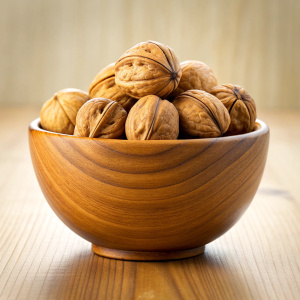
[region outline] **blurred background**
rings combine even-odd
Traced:
[[[16,0],[12,1],[0,0],[0,35],[1,39],[0,54],[0,106],[16,105],[39,107],[58,90],[69,87],[79,88],[87,91],[90,83],[98,71],[108,64],[117,60],[123,52],[137,43],[151,39],[169,45],[175,52],[181,61],[191,59],[204,61],[212,68],[220,83],[230,83],[242,85],[255,100],[259,109],[293,109],[300,108],[300,101],[298,89],[300,82],[300,0],[257,0],[207,1],[185,0],[117,0],[113,1],[95,0],[88,1],[80,0]]]

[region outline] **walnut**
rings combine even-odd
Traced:
[[[124,128],[127,115],[126,111],[119,103],[109,99],[101,98],[96,98],[88,101],[82,106],[78,112],[76,119],[76,125],[74,135],[83,137],[102,138],[102,139],[107,138],[107,139],[120,138],[124,133]]]
[[[179,83],[178,87],[174,90],[168,98],[173,99],[177,97],[180,94],[185,91],[194,89],[203,90],[210,93],[211,88],[217,85],[217,80],[209,66],[202,62],[193,60],[188,60],[190,61],[185,61],[181,63],[182,76]]]
[[[215,96],[224,104],[228,111],[230,115],[231,121],[229,128],[227,132],[230,135],[240,134],[249,132],[253,131],[255,125],[256,115],[256,106],[254,101],[248,93],[241,86],[229,84],[225,84],[214,87],[210,92]]]
[[[125,93],[135,98],[140,98],[149,95],[156,95],[162,98],[170,94],[178,85],[182,74],[178,58],[176,56],[173,50],[167,46],[157,42],[147,41],[138,44],[125,52],[115,64],[115,82]]]
[[[40,115],[41,125],[43,129],[59,133],[69,134],[73,134],[76,121],[76,117],[77,113],[80,108],[89,98],[87,93],[78,89],[68,88],[70,89],[64,89],[58,92],[50,99],[46,101],[42,107]]]
[[[130,140],[164,140],[177,139],[179,132],[179,116],[177,111],[173,104],[167,100],[163,100],[155,95],[149,95],[142,98],[134,105],[129,113],[125,126],[126,137]]]
[[[180,125],[180,130],[189,135],[205,138],[223,136],[230,124],[230,117],[228,112],[224,105],[214,96],[202,90],[189,90],[179,95],[173,102],[179,113]]]
[[[136,100],[123,92],[115,83],[115,75],[114,68],[115,62],[107,66],[99,72],[93,80],[89,88],[89,95],[90,99],[95,98],[105,98],[113,100],[121,104],[128,113],[131,107],[135,104]]]

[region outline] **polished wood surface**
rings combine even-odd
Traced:
[[[174,260],[188,258],[196,256],[202,254],[205,250],[205,246],[201,246],[199,247],[186,250],[164,251],[132,251],[113,249],[97,246],[93,244],[92,247],[92,251],[96,254],[105,257],[119,259],[123,260],[144,261],[159,261]]]
[[[38,116],[39,110],[6,108],[0,107],[0,279],[0,299],[152,299],[238,299],[298,299],[300,292],[300,264],[299,260],[300,246],[300,208],[300,187],[299,183],[300,163],[298,158],[300,151],[300,112],[260,112],[258,116],[270,126],[271,134],[268,158],[261,184],[251,204],[239,222],[227,233],[206,246],[204,254],[192,258],[166,262],[135,262],[110,259],[92,254],[90,243],[79,237],[60,221],[46,202],[37,182],[32,166],[28,147],[27,128],[29,122]]]
[[[161,260],[193,256],[200,252],[197,248],[204,246],[223,234],[236,223],[252,201],[261,179],[266,161],[269,141],[269,133],[267,125],[257,120],[257,130],[247,134],[218,138],[183,140],[150,140],[144,141],[108,139],[96,139],[63,135],[42,130],[39,124],[40,120],[36,119],[29,126],[29,142],[32,160],[39,183],[44,194],[50,205],[63,222],[82,237],[94,244],[97,255],[105,252],[107,256],[115,258],[125,258],[139,260]],[[99,250],[101,246],[115,251]]]

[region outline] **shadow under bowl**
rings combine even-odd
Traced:
[[[36,119],[29,125],[29,142],[32,160],[36,175],[45,197],[56,214],[68,227],[85,239],[93,244],[92,249],[96,254],[119,259],[138,260],[164,260],[185,258],[203,253],[205,245],[222,235],[235,224],[251,203],[261,180],[267,156],[269,140],[269,128],[264,122],[257,120],[255,132],[240,135],[206,139],[139,141],[87,138],[55,133],[41,129],[40,120]]]

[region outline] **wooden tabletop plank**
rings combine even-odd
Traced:
[[[300,291],[300,228],[299,165],[300,141],[299,137],[300,117],[299,112],[264,113],[259,117],[268,123],[271,129],[271,136],[269,154],[264,176],[253,202],[240,221],[222,237],[207,245],[205,253],[197,257],[175,261],[163,262],[136,262],[116,260],[100,257],[92,254],[90,244],[71,231],[60,221],[49,207],[40,190],[31,164],[27,140],[27,127],[30,121],[38,116],[38,109],[0,108],[0,299],[299,299]]]

